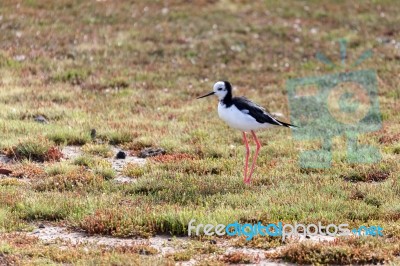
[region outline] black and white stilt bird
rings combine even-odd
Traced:
[[[280,121],[275,118],[262,107],[244,97],[232,97],[232,85],[227,81],[219,81],[214,84],[212,92],[197,98],[198,99],[213,95],[215,94],[219,99],[218,110],[219,117],[231,127],[242,131],[243,135],[243,140],[246,146],[246,154],[244,170],[244,183],[250,183],[258,155],[261,145],[255,133],[256,130],[268,128],[272,126],[282,126],[291,128],[295,128],[296,126]],[[248,164],[250,151],[246,135],[246,133],[250,131],[256,144],[256,149],[252,165],[250,169],[250,173],[248,175]]]

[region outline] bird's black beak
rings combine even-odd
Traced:
[[[211,92],[207,94],[196,98],[197,99],[203,98],[211,95],[215,94],[214,90],[213,92]]]

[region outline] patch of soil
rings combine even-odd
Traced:
[[[137,164],[143,166],[146,162],[147,161],[143,158],[139,158],[135,156],[132,156],[128,154],[126,155],[125,159],[120,159],[116,158],[116,154],[121,150],[113,146],[112,150],[114,155],[113,157],[108,159],[112,164],[112,167],[121,177],[120,173],[127,164],[132,163]]]
[[[65,159],[70,159],[68,160],[74,159],[82,155],[81,147],[77,146],[65,146],[62,150],[62,154],[63,154]]]
[[[143,245],[148,245],[159,252],[156,256],[166,256],[169,254],[185,250],[181,247],[190,246],[189,242],[192,240],[188,237],[183,237],[157,236],[151,237],[147,239],[133,239],[102,236],[95,235],[91,236],[83,232],[69,230],[65,227],[46,225],[42,228],[37,228],[27,236],[33,236],[47,243],[56,243],[61,240],[73,244],[90,244],[107,246],[112,247],[125,247]],[[277,262],[266,259],[265,250],[245,247],[231,247],[229,243],[226,239],[216,239],[215,244],[219,247],[226,249],[222,255],[210,254],[197,254],[189,261],[182,262],[178,265],[195,265],[200,261],[208,257],[212,257],[222,259],[225,257],[230,257],[230,254],[235,253],[243,254],[243,257],[248,258],[255,263],[252,265],[267,265],[271,266],[288,265],[295,265],[289,263]],[[277,249],[272,249],[267,252],[273,252]]]
[[[127,164],[132,163],[142,166],[146,163],[146,159],[136,157],[126,153],[126,157],[123,159],[119,158],[118,159],[116,155],[121,151],[118,147],[112,147],[113,157],[106,159],[112,164],[112,168],[117,172],[117,177],[113,181],[120,183],[129,183],[134,182],[137,180],[132,178],[124,176],[121,173],[124,168]],[[67,160],[71,160],[77,158],[83,154],[81,147],[77,146],[67,146],[63,148],[62,152]]]
[[[30,236],[34,236],[47,243],[55,243],[59,240],[69,242],[72,244],[91,244],[108,246],[113,247],[122,246],[149,245],[157,249],[161,254],[165,254],[171,252],[175,250],[169,240],[171,238],[168,236],[157,236],[146,239],[142,238],[138,239],[121,238],[105,236],[95,235],[89,235],[83,232],[69,230],[68,228],[48,225],[45,225],[44,228],[37,228],[32,232],[27,234]],[[182,236],[181,240],[185,239],[189,239]]]

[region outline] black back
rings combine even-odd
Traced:
[[[247,113],[251,116],[255,118],[257,122],[262,123],[267,123],[282,126],[288,127],[292,126],[297,127],[281,121],[276,119],[264,108],[251,101],[244,97],[232,97],[232,86],[228,81],[224,81],[227,91],[227,95],[221,101],[226,107],[230,107],[230,106],[234,105],[241,111]]]
[[[283,126],[288,127],[297,127],[290,124],[280,121],[275,118],[262,107],[256,104],[244,97],[233,97],[232,102],[239,110],[247,113],[256,119],[257,122],[262,123],[267,123],[275,125]]]

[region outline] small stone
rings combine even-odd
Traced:
[[[138,155],[139,158],[144,158],[151,157],[155,156],[162,155],[166,154],[166,151],[162,148],[146,148],[142,150],[141,150],[139,154]]]
[[[44,224],[40,224],[38,227],[41,229],[45,228],[45,225]]]
[[[168,241],[172,241],[172,238],[168,238]]]
[[[68,52],[66,55],[67,59],[70,59],[75,60],[76,55],[75,54],[74,52]]]
[[[97,135],[96,129],[92,128],[94,129],[91,129],[91,133],[90,133],[92,141],[93,139],[94,141]]]
[[[4,175],[8,175],[7,176],[12,173],[12,171],[8,169],[2,168],[0,168],[0,174]]]
[[[149,251],[145,250],[146,249],[141,249],[139,252],[140,255],[150,255]]]
[[[48,124],[48,123],[47,119],[43,116],[41,115],[39,115],[35,117],[34,120],[39,123],[41,123]]]
[[[120,151],[116,154],[116,158],[119,159],[125,159],[126,157],[126,153],[124,151]]]
[[[211,170],[211,174],[214,175],[221,173],[219,172],[221,171],[217,168],[212,168]]]
[[[26,58],[26,56],[24,55],[17,55],[13,58],[17,61],[20,62],[25,60]]]

